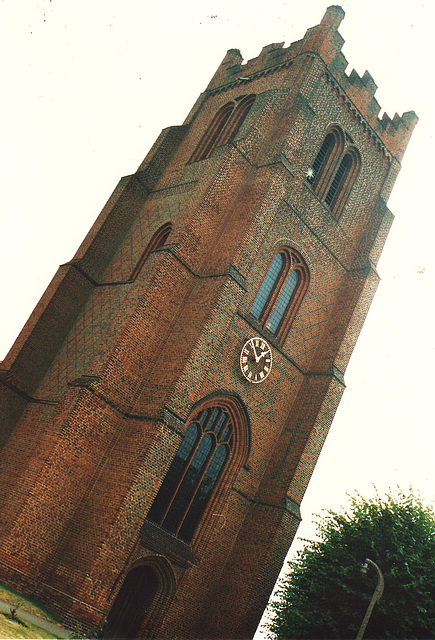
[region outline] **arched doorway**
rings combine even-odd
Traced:
[[[133,568],[127,575],[107,617],[107,626],[104,633],[104,638],[113,638],[134,639],[140,637],[140,632],[149,613],[159,587],[159,579],[152,567],[146,565]]]

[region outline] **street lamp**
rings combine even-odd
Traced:
[[[382,573],[380,569],[377,564],[368,558],[367,557],[364,563],[361,568],[361,570],[364,575],[368,572],[369,565],[374,567],[376,569],[378,576],[378,581],[369,605],[358,633],[356,640],[362,640],[364,633],[373,610],[374,606],[380,599],[383,593],[384,587],[384,578]]]

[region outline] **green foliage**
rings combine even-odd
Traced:
[[[360,496],[352,497],[349,511],[341,513],[330,511],[317,522],[319,540],[308,544],[289,565],[289,572],[282,582],[275,601],[271,606],[273,618],[269,626],[270,637],[277,640],[355,638],[377,583],[377,572],[371,568],[365,577],[360,569],[366,557],[374,561],[381,569],[385,579],[385,590],[380,602],[376,604],[365,634],[365,638],[428,639],[435,638],[435,513],[411,493],[407,495],[400,491],[395,495],[365,500]]]

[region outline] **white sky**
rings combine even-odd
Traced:
[[[205,88],[228,48],[239,48],[246,60],[259,54],[263,45],[284,41],[287,45],[303,36],[307,28],[319,23],[330,1],[191,0],[154,3],[141,0],[0,0],[0,59],[3,94],[1,104],[0,170],[2,195],[0,275],[3,309],[1,314],[0,359],[4,357],[58,266],[70,259],[121,177],[134,172],[163,127],[182,123],[199,93]],[[435,48],[434,44],[435,4],[413,0],[344,0],[345,18],[340,28],[350,72],[354,66],[361,76],[367,68],[379,87],[376,97],[389,116],[413,109],[420,117],[389,204],[396,219],[378,268],[382,281],[346,374],[347,388],[301,509],[304,521],[299,530],[300,537],[311,536],[311,514],[325,508],[336,508],[346,503],[346,494],[356,489],[364,495],[372,494],[372,483],[381,491],[399,485],[406,490],[411,484],[427,502],[435,500],[434,433],[432,411],[434,387],[435,256],[432,247],[435,224],[431,189],[435,174],[433,96]]]

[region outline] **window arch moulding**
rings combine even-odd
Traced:
[[[296,250],[285,247],[276,253],[263,280],[250,309],[250,313],[265,331],[276,337],[277,340],[282,342],[286,337],[307,290],[310,278],[308,268],[304,260]]]
[[[252,94],[246,96],[242,96],[224,105],[218,110],[209,126],[192,155],[189,161],[190,163],[198,161],[209,157],[218,146],[221,146],[233,141],[250,110],[255,100],[256,95]]]
[[[149,256],[152,252],[156,250],[165,244],[172,230],[172,223],[168,222],[160,227],[154,234],[144,250],[141,255],[136,265],[132,271],[129,280],[135,280]]]
[[[185,543],[190,544],[195,537],[200,526],[206,520],[211,506],[230,485],[235,474],[246,461],[249,448],[249,430],[244,411],[235,399],[218,400],[215,397],[195,410],[192,417],[187,420],[184,436],[170,465],[147,515],[147,519],[156,524]]]
[[[354,145],[348,143],[348,138],[338,126],[334,125],[327,133],[307,173],[307,180],[319,198],[328,206],[336,218],[341,214],[360,169],[361,163],[359,152]]]
[[[347,147],[338,167],[325,198],[325,203],[329,206],[336,217],[341,214],[360,171],[361,163],[359,152],[354,146]]]

